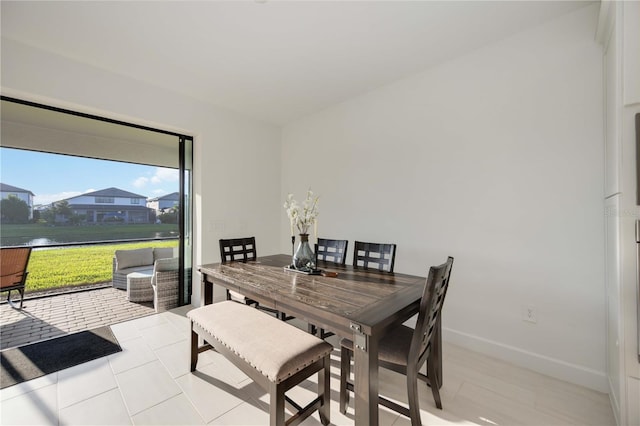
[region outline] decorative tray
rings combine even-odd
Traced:
[[[309,271],[304,271],[298,270],[293,268],[292,265],[284,266],[284,270],[287,271],[294,272],[307,275],[321,275],[323,270],[317,269]]]

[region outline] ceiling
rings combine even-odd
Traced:
[[[593,3],[577,1],[308,1],[106,1],[46,1],[4,1],[0,2],[2,36],[107,70],[158,86],[270,123],[281,125],[453,58],[560,15]]]

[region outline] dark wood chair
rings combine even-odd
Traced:
[[[219,240],[222,263],[233,261],[243,261],[241,262],[255,261],[257,257],[257,253],[255,237],[243,237],[245,238],[225,239]],[[283,313],[274,309],[261,306],[258,302],[232,290],[226,289],[226,299],[253,306],[259,309],[273,314],[280,319],[285,320],[291,319],[293,317],[288,317]]]
[[[251,261],[255,261],[257,257],[257,252],[256,248],[255,237],[244,237],[246,238],[224,239],[219,240],[221,259],[222,263],[233,261],[240,261],[244,262]],[[231,300],[249,305],[257,306],[258,302],[232,290],[226,289],[226,299]]]
[[[316,265],[318,264],[318,261],[337,264],[338,265],[345,265],[348,245],[348,240],[340,240],[319,238],[315,245]]]
[[[11,293],[14,289],[20,294],[20,304],[18,309],[22,309],[27,276],[28,274],[27,269],[32,247],[6,247],[0,249],[0,292],[8,292],[7,297],[7,301],[14,309],[16,307],[11,299]]]
[[[342,240],[318,238],[317,242],[314,247],[315,249],[316,265],[323,264],[328,265],[333,264],[341,266],[345,265],[346,261],[348,244],[348,240]],[[331,332],[326,332],[321,327],[319,337],[324,339],[335,334]],[[316,335],[318,328],[313,324],[308,324],[308,329],[309,333]]]
[[[387,272],[392,273],[394,269],[396,250],[396,244],[386,244],[365,242],[355,241],[354,245],[353,262],[353,266],[356,268],[375,269]]]
[[[379,403],[411,419],[412,426],[421,426],[417,383],[418,378],[424,380],[431,388],[436,407],[442,410],[442,405],[439,390],[441,383],[441,356],[435,347],[439,345],[441,312],[448,286],[454,258],[449,256],[446,263],[430,268],[421,300],[418,317],[415,329],[402,325],[393,328],[379,341],[379,366],[407,375],[408,408],[379,395]],[[348,401],[348,391],[353,391],[353,384],[349,380],[353,350],[353,341],[342,338],[341,345],[340,411],[345,414]],[[423,374],[419,371],[426,361],[427,375]]]

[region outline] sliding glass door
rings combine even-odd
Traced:
[[[179,305],[190,303],[192,288],[192,168],[193,138],[185,135],[140,125],[3,96],[1,100],[2,138],[2,149],[43,154],[61,154],[68,159],[105,160],[104,164],[89,168],[88,174],[78,178],[82,183],[82,191],[91,188],[91,175],[102,175],[111,176],[111,180],[104,184],[105,188],[96,188],[91,194],[84,193],[72,198],[63,197],[47,206],[36,206],[43,191],[36,191],[35,200],[30,207],[34,213],[39,207],[50,216],[52,221],[64,221],[54,225],[71,224],[97,229],[99,225],[127,224],[131,230],[138,223],[153,224],[173,220],[178,229],[179,263],[182,271],[179,290]],[[151,182],[155,179],[175,179],[170,190],[166,191],[167,199],[154,193],[142,194],[132,189],[125,191],[113,187],[118,173],[108,163],[134,166],[139,165],[162,172],[140,178]],[[25,164],[24,173],[36,173],[29,164]],[[108,240],[118,240],[116,235],[108,235]],[[69,174],[62,166],[58,173]],[[60,193],[64,193],[66,188],[61,185]],[[13,186],[20,187],[20,182],[14,182]],[[62,212],[61,205],[69,210]],[[127,205],[122,205],[122,200],[127,201]],[[26,243],[35,247],[37,243]],[[10,182],[2,182],[4,187]],[[170,204],[160,205],[163,201]]]

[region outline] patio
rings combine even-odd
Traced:
[[[126,291],[115,289],[110,284],[68,293],[31,296],[26,295],[22,311],[14,309],[5,302],[0,305],[0,350],[6,349],[106,325],[110,325],[149,315],[155,313],[152,302],[135,303],[129,302],[126,298]]]

